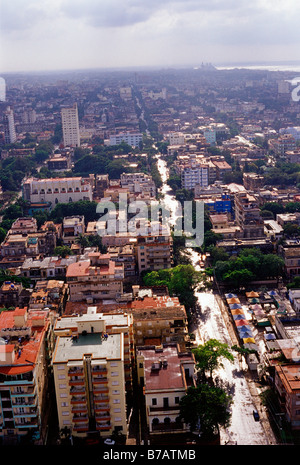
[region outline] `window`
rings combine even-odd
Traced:
[[[60,374],[59,376],[58,374],[58,379],[65,379],[65,375],[64,374]]]
[[[65,393],[61,393],[60,396],[60,398],[65,398],[69,396]]]
[[[157,404],[157,398],[152,398],[152,406],[156,406]]]
[[[68,402],[61,402],[61,406],[64,407],[68,407]]]
[[[120,391],[118,390],[113,390],[112,394],[113,392],[113,395],[119,395],[120,393]]]
[[[117,372],[111,372],[111,376],[117,376],[120,374]]]
[[[119,381],[112,381],[111,385],[112,384],[114,386],[119,385]]]
[[[66,384],[59,384],[59,388],[61,389],[65,389],[66,388]]]
[[[175,404],[179,404],[179,397],[175,397]]]
[[[113,402],[115,404],[119,404],[120,403],[120,399],[114,399]]]
[[[114,413],[121,413],[121,409],[119,408],[115,408],[114,411]]]
[[[163,406],[166,407],[164,408],[169,407],[169,398],[163,398]]]
[[[68,416],[69,414],[69,412],[67,411],[63,411],[62,414],[64,416]]]

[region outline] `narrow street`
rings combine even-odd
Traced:
[[[267,445],[276,444],[276,440],[270,427],[264,408],[261,404],[256,384],[252,378],[244,359],[236,354],[233,364],[224,359],[223,366],[216,374],[216,380],[220,386],[226,388],[233,398],[231,424],[229,428],[221,431],[221,445]],[[228,314],[221,297],[212,291],[196,293],[201,310],[198,314],[196,323],[189,330],[195,334],[197,344],[203,343],[212,338],[227,344],[230,348],[237,343],[236,335],[230,321]],[[174,215],[176,207],[176,202],[167,183],[168,173],[166,162],[159,157],[158,162],[158,168],[162,176],[163,186],[161,190],[165,203],[171,211],[171,223],[174,224]],[[197,270],[200,255],[192,249],[189,250],[193,264]],[[258,410],[260,417],[260,421],[254,421],[253,410]]]

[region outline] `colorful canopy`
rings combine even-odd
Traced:
[[[238,296],[236,294],[230,293],[229,294],[225,294],[226,299],[231,298],[235,298]]]
[[[243,312],[242,308],[238,307],[240,308],[235,308],[231,309],[231,314],[234,315],[244,315],[244,310]]]
[[[240,302],[241,301],[237,298],[229,298],[228,300],[227,298],[227,303],[230,304],[235,304],[233,303],[239,304]]]
[[[241,319],[239,320],[235,320],[236,327],[237,326],[241,326],[248,325],[248,321],[244,319],[243,320]]]
[[[239,313],[241,314],[232,315],[234,320],[236,321],[237,320],[245,320],[246,318],[244,314],[245,313]]]
[[[259,303],[259,299],[257,298],[251,298],[250,301],[251,303],[256,304],[254,303]]]
[[[255,339],[251,337],[247,337],[249,338],[243,338],[243,342],[246,343],[254,343],[255,345]]]
[[[242,308],[241,304],[230,304],[229,307],[231,309],[241,309]]]
[[[248,298],[255,297],[259,297],[259,294],[256,292],[252,291],[250,292],[246,292],[247,299]]]

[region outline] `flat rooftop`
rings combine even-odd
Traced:
[[[110,334],[107,339],[102,339],[101,333],[95,333],[93,334],[80,335],[76,338],[63,336],[58,338],[53,358],[53,363],[59,363],[66,362],[69,360],[81,360],[85,354],[92,354],[92,358],[97,359],[97,358],[104,359],[123,359],[123,344],[122,342],[123,334]]]

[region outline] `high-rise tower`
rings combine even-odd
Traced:
[[[69,146],[70,147],[80,147],[80,132],[79,127],[78,110],[76,102],[72,107],[62,108],[61,113],[62,119],[63,139],[65,147]]]

